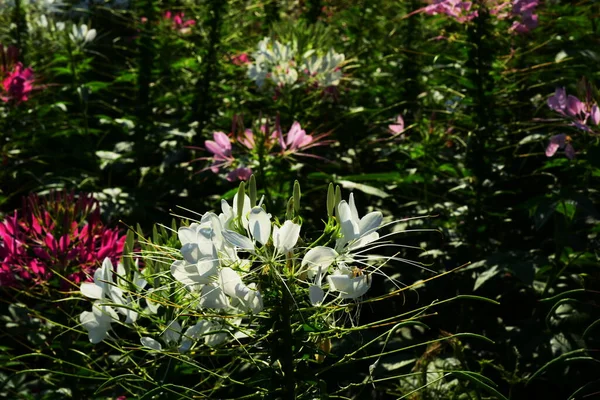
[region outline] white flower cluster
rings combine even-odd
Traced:
[[[383,218],[381,212],[372,212],[359,219],[352,193],[348,202],[337,200],[337,219],[330,218],[324,237],[330,236],[327,243],[335,241],[335,246],[317,246],[318,241],[306,247],[300,238],[301,226],[296,218],[279,223],[261,206],[262,199],[257,206],[243,190],[234,196],[233,207],[223,200],[221,204],[222,212],[218,215],[212,212],[204,213],[198,222],[178,228],[177,235],[182,247],[179,251],[182,259],[173,261],[170,267],[171,282],[183,290],[176,290],[178,307],[188,310],[197,309],[200,315],[196,325],[187,318],[183,328],[176,318],[156,334],[160,336],[162,343],[148,335],[141,338],[142,346],[160,352],[164,344],[181,352],[187,351],[202,338],[207,346],[215,346],[229,339],[245,337],[252,331],[251,325],[241,323],[264,310],[263,296],[257,283],[262,275],[261,285],[304,287],[308,295],[299,302],[310,300],[312,306],[321,306],[329,293],[335,294],[330,301],[341,299],[355,299],[365,294],[371,286],[372,274],[355,265],[368,266],[366,256],[362,255],[368,245],[379,239],[377,231],[381,226]],[[150,301],[152,292],[160,291],[174,293],[172,286],[166,291],[161,288],[143,289],[148,283],[138,275],[134,275],[134,292],[125,291],[120,282],[125,280],[122,265],[117,268],[117,285],[113,279],[112,263],[107,259],[94,276],[94,283],[83,283],[80,288],[83,295],[96,300],[92,312],[84,312],[79,319],[88,332],[91,342],[96,343],[106,338],[112,322],[117,321],[119,312],[126,316],[125,324],[134,324],[140,315],[145,315],[133,297],[146,299],[150,313],[156,313],[157,306]],[[116,311],[107,301],[118,307]]]
[[[83,295],[89,298],[96,300],[93,305],[91,312],[87,311],[83,312],[80,316],[80,322],[84,328],[88,331],[89,338],[92,343],[98,343],[105,339],[111,326],[112,322],[119,321],[117,311],[126,317],[125,323],[129,324],[134,323],[137,319],[139,314],[135,310],[139,304],[126,293],[125,282],[122,277],[126,276],[123,264],[118,264],[116,272],[115,270],[112,263],[108,257],[103,262],[102,266],[94,272],[94,282],[85,282],[81,284],[80,290]],[[135,270],[133,283],[136,288],[142,289],[146,284],[146,280]],[[113,306],[107,305],[107,302],[118,305],[116,312]],[[116,273],[117,277],[117,283],[115,283],[113,276]]]
[[[319,54],[314,50],[310,50],[301,55],[298,54],[296,43],[284,44],[266,37],[259,42],[257,51],[253,54],[254,62],[249,65],[248,77],[254,81],[261,90],[269,81],[277,88],[288,86],[306,84],[324,88],[339,85],[342,74],[342,66],[345,60],[344,54],[336,53],[332,48],[324,55]]]
[[[69,35],[69,38],[76,44],[80,46],[84,46],[87,44],[92,42],[96,37],[97,33],[95,29],[89,29],[85,23],[79,26],[74,25],[72,27],[72,31]]]

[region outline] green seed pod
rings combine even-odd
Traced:
[[[300,185],[297,179],[294,183],[293,192],[293,202],[294,210],[298,215],[300,211],[300,202],[301,194]]]
[[[291,197],[290,198],[288,201],[286,211],[286,219],[291,220],[293,219],[294,215],[293,210],[294,212],[294,199],[295,198]]]
[[[341,201],[342,199],[341,189],[339,185],[337,185],[335,189],[334,204],[334,208],[337,216],[337,207]]]
[[[241,180],[237,194],[237,206],[236,211],[237,217],[241,219],[242,216],[245,197],[245,182]]]
[[[335,198],[334,187],[333,183],[330,183],[328,187],[327,194],[327,213],[328,217],[333,217],[334,210],[335,204]]]
[[[256,180],[255,176],[253,174],[250,176],[249,183],[249,194],[251,206],[252,207],[256,206],[257,199],[257,195]]]

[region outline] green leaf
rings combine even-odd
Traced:
[[[473,290],[475,291],[476,290],[480,287],[486,282],[494,277],[500,273],[499,267],[498,265],[494,265],[494,266],[480,274],[477,278],[475,282]]]
[[[368,185],[353,182],[344,180],[342,180],[337,182],[347,189],[356,189],[368,194],[380,197],[385,198],[389,197],[389,194],[384,191]]]

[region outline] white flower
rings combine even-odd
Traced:
[[[87,311],[82,312],[79,319],[81,324],[88,332],[90,342],[95,344],[100,342],[105,339],[111,326],[112,321],[118,321],[118,316],[112,307],[103,305],[101,301],[96,301],[93,305],[91,312]]]
[[[69,34],[70,39],[77,44],[83,46],[91,42],[95,39],[97,33],[95,29],[88,29],[88,26],[85,24],[83,24],[78,27],[75,25],[72,26],[72,33]]]
[[[355,299],[365,294],[371,286],[371,275],[364,274],[357,267],[353,270],[345,265],[340,263],[339,268],[335,270],[331,275],[327,276],[327,279],[331,290],[340,292],[339,297],[345,299]]]
[[[101,267],[96,270],[94,274],[94,282],[83,282],[80,287],[81,293],[85,296],[92,299],[101,300],[107,297],[116,302],[118,302],[122,296],[122,290],[114,284],[113,276],[113,265],[109,258],[105,258]]]
[[[273,229],[273,244],[276,250],[280,253],[288,253],[293,249],[297,242],[299,237],[300,230],[301,226],[292,222],[293,221],[286,220],[280,228],[276,226]]]
[[[366,215],[361,219],[358,215],[352,192],[349,199],[349,203],[343,200],[338,204],[338,217],[340,222],[342,237],[336,241],[336,250],[340,253],[361,248],[378,239],[379,235],[376,231],[381,225],[383,217],[380,211],[372,212]]]
[[[253,207],[250,212],[249,219],[248,229],[253,238],[264,246],[268,242],[270,238],[271,232],[271,215],[266,212],[262,207]]]
[[[148,337],[142,337],[140,340],[141,344],[146,347],[150,348],[157,351],[161,351],[162,349],[162,345],[156,340],[152,338]]]

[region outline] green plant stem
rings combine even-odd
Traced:
[[[295,399],[294,357],[293,354],[293,340],[291,322],[291,312],[293,304],[293,299],[291,299],[291,284],[290,280],[287,287],[282,279],[281,284],[282,298],[279,317],[280,319],[280,338],[281,344],[279,360],[283,374],[282,390],[283,394],[282,398],[291,400]]]

